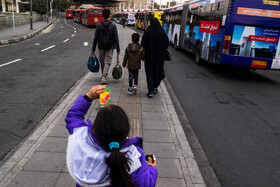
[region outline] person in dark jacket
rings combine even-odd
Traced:
[[[138,33],[133,33],[132,36],[132,42],[134,43],[130,43],[126,49],[125,54],[123,61],[123,67],[127,66],[129,74],[129,84],[128,93],[131,94],[135,94],[137,93],[138,77],[138,73],[140,68],[141,70],[141,60],[144,60],[145,55],[145,51],[143,47],[138,43],[140,37]],[[133,82],[134,80],[134,86],[132,91]]]
[[[97,24],[95,33],[93,41],[92,49],[91,53],[93,54],[95,52],[97,43],[98,43],[100,37],[101,30],[105,28],[104,27],[103,25],[108,26],[109,24],[109,29],[111,36],[112,41],[112,45],[111,49],[107,50],[104,50],[99,47],[99,58],[101,66],[102,76],[101,80],[101,84],[106,84],[108,83],[106,78],[112,62],[113,53],[113,49],[115,49],[116,47],[117,53],[118,56],[120,53],[120,48],[119,44],[118,33],[116,25],[111,21],[110,20],[110,10],[108,9],[104,9],[102,13],[104,19],[105,20]]]
[[[153,187],[156,185],[157,175],[156,160],[148,156],[148,164],[145,160],[145,154],[142,148],[142,139],[139,137],[131,138],[127,138],[130,129],[129,120],[123,109],[119,106],[110,104],[100,109],[93,124],[88,119],[87,124],[84,120],[86,114],[91,105],[92,101],[99,98],[99,94],[104,92],[106,85],[99,85],[91,88],[86,95],[78,97],[78,98],[69,110],[65,119],[67,128],[70,134],[68,139],[67,152],[67,167],[70,175],[76,182],[76,187],[85,186],[115,186],[130,187],[134,186],[141,187]]]
[[[150,98],[154,97],[152,95],[157,93],[157,88],[165,77],[164,71],[165,51],[167,50],[169,43],[168,38],[164,30],[157,19],[153,18],[151,21],[150,25],[146,31],[144,32],[141,44],[145,49],[145,70],[146,74],[148,91],[147,96]]]

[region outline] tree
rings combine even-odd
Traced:
[[[171,3],[170,1],[170,7],[172,7],[176,5],[178,3],[176,1],[172,1]]]

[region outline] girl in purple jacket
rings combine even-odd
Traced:
[[[102,86],[93,86],[85,96],[80,96],[69,110],[66,117],[66,127],[70,134],[68,139],[67,154],[67,164],[68,170],[71,176],[76,182],[76,186],[100,186],[129,187],[134,186],[147,187],[151,187],[156,185],[157,176],[156,161],[152,162],[151,157],[146,164],[144,151],[142,149],[142,139],[139,137],[129,139],[127,138],[130,128],[128,117],[122,108],[116,105],[109,105],[100,109],[93,124],[88,119],[88,124],[83,120],[91,104],[92,100],[98,99],[100,93],[104,92],[106,85]]]

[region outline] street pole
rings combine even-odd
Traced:
[[[33,30],[32,19],[32,0],[30,0],[30,30]]]
[[[5,0],[2,0],[2,12],[6,12],[6,5]]]
[[[48,16],[48,0],[46,0],[46,9],[47,9],[46,13],[47,23],[49,23]]]
[[[12,1],[12,11],[13,25],[13,31],[14,35],[16,35],[15,32],[15,26],[14,13],[14,5],[13,7],[14,3],[13,5],[13,0]]]

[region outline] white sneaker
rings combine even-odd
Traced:
[[[134,86],[133,91],[134,96],[136,93],[137,95],[137,86]]]

